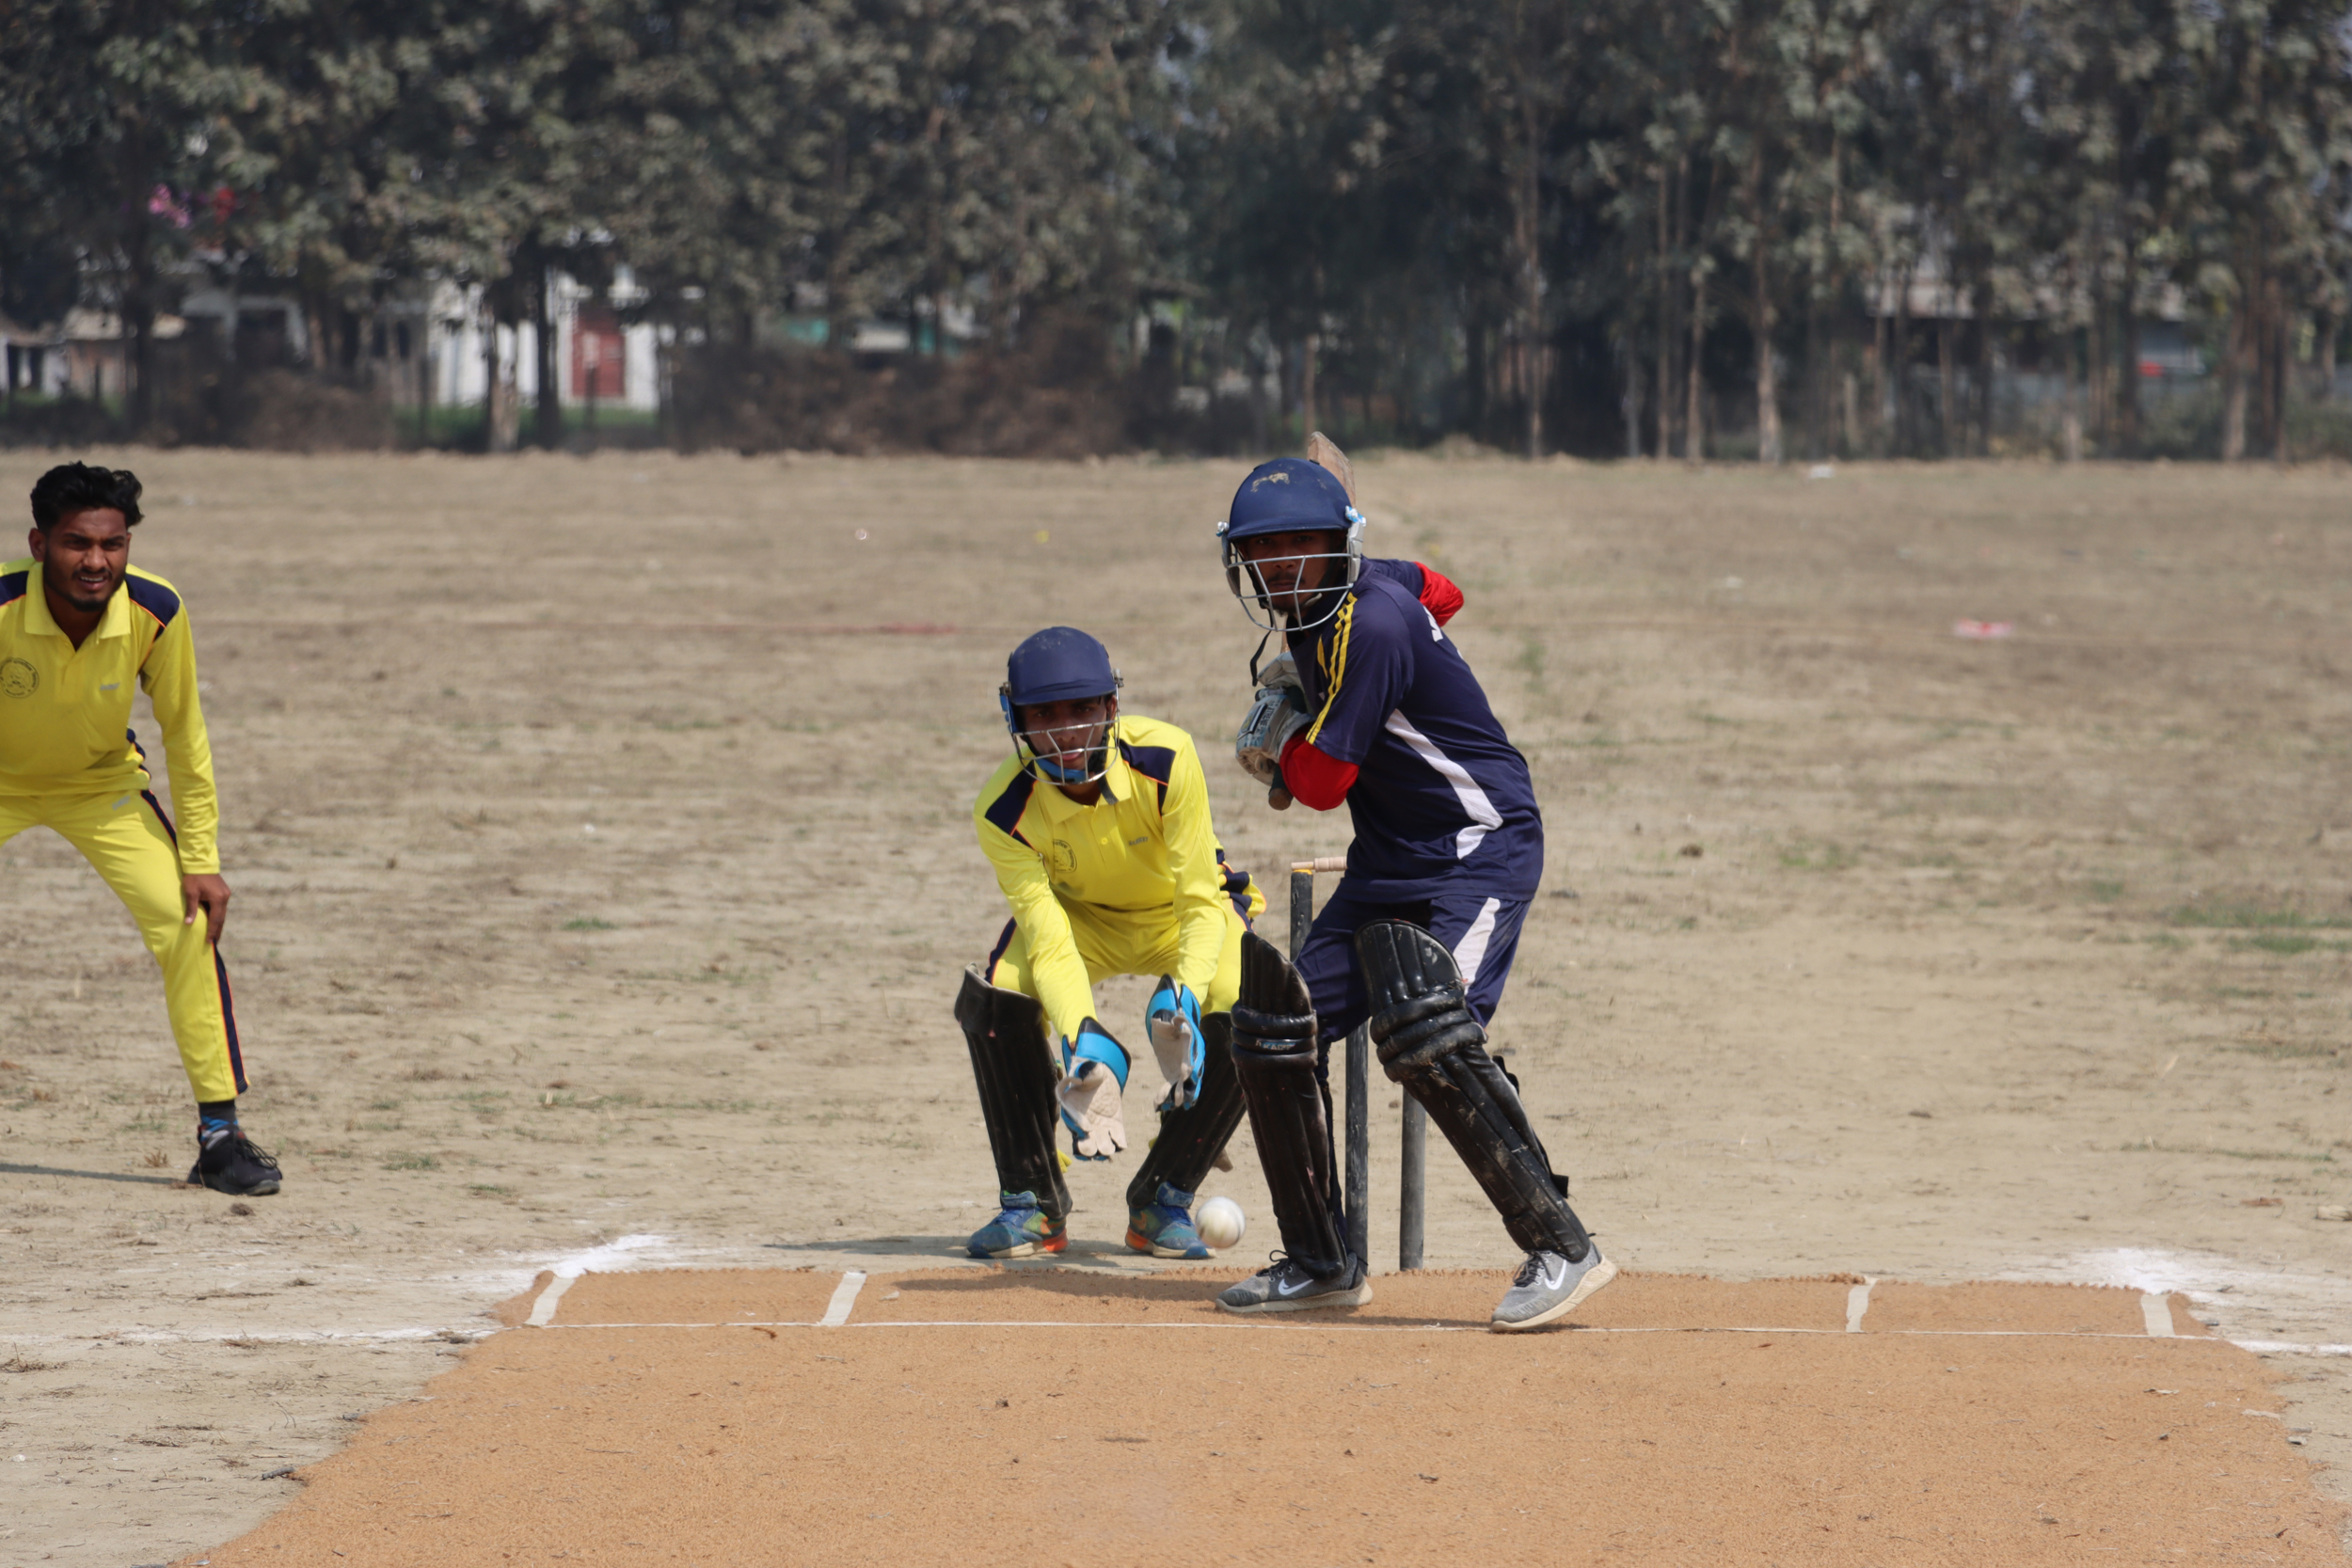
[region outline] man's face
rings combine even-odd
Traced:
[[[35,527],[29,537],[31,555],[43,565],[43,583],[74,609],[86,612],[102,612],[126,575],[131,532],[121,511],[111,509],[90,509],[65,515],[46,531]]]
[[[1322,589],[1338,583],[1343,577],[1346,544],[1344,532],[1337,531],[1306,530],[1259,535],[1235,542],[1234,549],[1264,589],[1271,608],[1293,619],[1300,615],[1307,601]]]
[[[1090,770],[1091,754],[1104,747],[1105,728],[1118,712],[1115,696],[1100,696],[1015,706],[1015,720],[1034,756],[1066,772],[1081,775]]]

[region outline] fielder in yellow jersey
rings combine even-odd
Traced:
[[[246,1087],[227,972],[216,948],[230,895],[216,857],[217,806],[187,612],[169,582],[128,565],[130,529],[140,520],[140,483],[130,472],[68,463],[45,473],[33,488],[30,557],[0,565],[0,843],[33,826],[50,827],[80,851],[124,903],[163,972],[168,1015],[199,1109],[199,1156],[188,1180],[244,1196],[278,1192],[278,1163],[245,1137],[237,1124],[236,1096]],[[146,759],[128,725],[135,687],[149,692],[167,749],[177,828],[152,795]]]
[[[1199,1186],[1238,1123],[1243,1105],[1226,1044],[1243,933],[1264,902],[1248,878],[1227,869],[1216,842],[1200,764],[1189,735],[1169,723],[1118,713],[1118,678],[1101,643],[1075,628],[1053,627],[1025,640],[1010,657],[1001,701],[1016,752],[993,772],[974,805],[975,828],[1012,913],[986,964],[969,973],[956,1010],[967,1036],[998,1172],[1002,1212],[970,1240],[973,1255],[1002,1258],[1064,1250],[1070,1201],[1053,1138],[1057,1110],[1078,1159],[1108,1159],[1127,1146],[1121,1100],[1132,1056],[1094,1015],[1093,983],[1117,974],[1158,976],[1144,1025],[1168,1089],[1159,1102],[1161,1129],[1129,1190],[1128,1245],[1167,1258],[1208,1258],[1189,1214]]]

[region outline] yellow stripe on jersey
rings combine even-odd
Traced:
[[[1318,662],[1322,665],[1328,681],[1327,698],[1306,737],[1311,745],[1317,739],[1343,682],[1355,599],[1354,594],[1350,593],[1338,613],[1333,635],[1324,649],[1318,649]]]

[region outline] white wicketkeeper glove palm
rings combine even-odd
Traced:
[[[1073,1154],[1081,1160],[1107,1160],[1127,1146],[1121,1098],[1130,1060],[1127,1051],[1091,1017],[1081,1024],[1076,1038],[1063,1042],[1065,1076],[1056,1091],[1062,1120],[1072,1134]]]
[[[1147,1031],[1168,1090],[1157,1108],[1163,1116],[1199,1101],[1205,1069],[1205,1048],[1199,1004],[1194,992],[1169,976],[1163,976],[1147,1005]]]

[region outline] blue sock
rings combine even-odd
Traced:
[[[238,1126],[235,1100],[199,1103],[199,1137],[200,1147],[208,1148],[237,1132]]]

